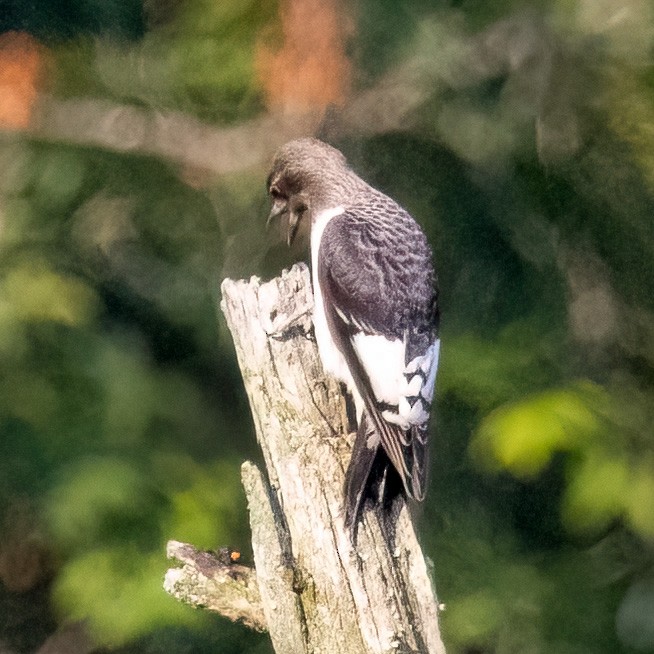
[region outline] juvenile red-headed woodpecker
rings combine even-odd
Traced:
[[[300,221],[309,221],[311,232],[311,254],[315,334],[324,370],[346,384],[355,404],[358,428],[345,485],[345,523],[356,536],[356,525],[368,496],[383,505],[403,489],[407,496],[420,502],[426,495],[429,435],[428,425],[439,356],[438,319],[438,299],[431,251],[423,231],[412,217],[392,199],[367,184],[350,169],[340,151],[316,139],[304,138],[289,142],[276,153],[267,185],[273,203],[269,220],[287,214],[289,246],[294,239]]]

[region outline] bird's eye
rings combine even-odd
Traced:
[[[271,197],[275,200],[279,199],[283,197],[283,195],[280,190],[277,186],[272,186],[269,191]]]

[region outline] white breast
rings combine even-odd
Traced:
[[[314,328],[320,355],[324,370],[346,384],[350,392],[357,395],[353,380],[344,357],[336,346],[330,334],[326,319],[322,293],[318,280],[318,259],[320,244],[325,227],[332,218],[345,212],[343,207],[339,206],[322,211],[314,218],[311,231],[311,245],[312,279],[314,295]]]

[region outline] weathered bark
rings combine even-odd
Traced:
[[[249,506],[253,548],[261,606],[276,653],[369,654],[408,652],[439,654],[444,652],[438,625],[437,605],[430,577],[406,507],[400,511],[393,551],[390,551],[375,512],[365,512],[355,548],[344,527],[343,484],[354,435],[350,433],[341,386],[324,376],[313,336],[311,316],[313,304],[309,274],[305,265],[298,265],[270,282],[224,280],[221,306],[231,330],[266,467],[265,474],[249,461],[243,465],[242,478]],[[207,605],[190,591],[185,601]]]
[[[343,481],[352,443],[340,385],[324,376],[312,334],[311,314],[313,303],[308,270],[300,264],[269,283],[224,281],[222,306],[234,340],[267,470],[269,487],[256,493],[248,489],[255,559],[268,627],[277,652],[376,652],[404,651],[443,652],[437,621],[437,607],[427,569],[406,508],[400,515],[394,552],[390,552],[375,516],[367,512],[355,550],[343,526]],[[281,616],[278,604],[280,574],[288,595],[294,600],[287,615]],[[296,630],[305,648],[288,647],[286,638],[292,624],[299,620]],[[277,542],[271,542],[271,532],[259,526],[275,521]],[[248,466],[245,477],[253,474]]]

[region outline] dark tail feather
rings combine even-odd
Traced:
[[[372,468],[379,446],[379,439],[364,410],[357,432],[349,465],[347,470],[345,482],[345,525],[351,532],[352,541],[355,542],[357,525],[367,493],[369,479]]]
[[[392,523],[396,520],[399,507],[397,500],[403,496],[404,487],[403,482],[380,443],[379,437],[376,433],[372,422],[364,411],[359,426],[345,480],[345,527],[349,529],[352,542],[356,543],[358,524],[367,499],[376,508],[386,532],[395,531]]]
[[[411,448],[409,468],[411,477],[408,492],[409,496],[419,502],[423,501],[425,497],[428,481],[428,467],[429,462],[428,431],[425,425],[411,427]]]

